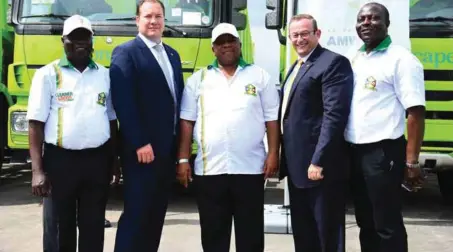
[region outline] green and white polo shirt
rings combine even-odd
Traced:
[[[395,139],[402,136],[405,130],[405,119],[406,109],[416,106],[425,106],[425,97],[424,76],[423,67],[421,63],[412,53],[402,46],[392,44],[390,35],[373,50],[368,55],[365,50],[365,46],[362,46],[357,54],[351,61],[354,73],[354,90],[349,120],[345,132],[345,139],[349,142],[357,144],[371,143],[380,141],[386,139]]]
[[[116,120],[116,115],[113,109],[110,93],[110,81],[108,69],[91,61],[88,66],[83,72],[80,72],[64,57],[37,70],[33,78],[29,96],[27,118],[29,120],[33,120],[40,121],[45,123],[45,142],[51,144],[67,149],[76,150],[99,147],[107,141],[110,137],[110,132],[109,121]]]
[[[263,167],[266,156],[264,138],[266,129],[265,122],[278,120],[279,104],[279,96],[275,85],[269,81],[270,77],[266,71],[255,65],[248,64],[241,59],[240,63],[233,77],[229,79],[221,72],[217,60],[211,65],[194,73],[187,81],[184,91],[181,106],[181,119],[195,121],[194,138],[198,145],[198,154],[195,161],[195,175],[240,174],[263,174]]]

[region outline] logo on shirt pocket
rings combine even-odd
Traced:
[[[75,100],[73,98],[73,92],[69,91],[61,91],[63,92],[58,92],[56,93],[56,97],[58,102],[67,102]]]
[[[364,86],[365,88],[370,90],[377,91],[376,86],[377,82],[375,78],[371,76],[367,78]]]
[[[250,84],[249,84],[245,86],[245,94],[253,96],[254,96],[258,95],[256,93],[256,87],[254,85]]]
[[[102,92],[98,94],[97,103],[98,104],[102,106],[105,106],[106,104],[106,93],[104,92]]]

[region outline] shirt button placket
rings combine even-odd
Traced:
[[[86,120],[85,116],[88,111],[85,111],[86,108],[82,108],[84,109],[81,114],[82,116],[82,120],[85,122],[84,125],[82,133],[81,140],[85,146],[88,139],[87,138],[87,133],[89,129],[89,120]],[[88,90],[85,85],[84,78],[84,74],[83,71],[80,75],[78,83],[82,89],[83,90],[83,94],[81,98],[82,99],[88,99],[88,94],[87,90]],[[86,109],[89,110],[90,108]],[[85,103],[85,101],[82,102]]]

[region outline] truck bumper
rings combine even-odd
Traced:
[[[419,161],[422,166],[426,168],[436,172],[446,170],[453,170],[453,158],[450,154],[446,153],[420,153]]]

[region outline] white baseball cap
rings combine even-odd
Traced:
[[[94,33],[91,26],[91,22],[85,17],[78,15],[74,15],[65,20],[63,30],[63,36],[69,35],[71,32],[79,28],[81,28],[85,29],[89,31],[90,31],[92,35]]]
[[[239,39],[239,35],[237,30],[235,26],[231,24],[227,23],[220,23],[213,29],[212,34],[212,43],[214,43],[218,37],[225,34],[229,34]]]

